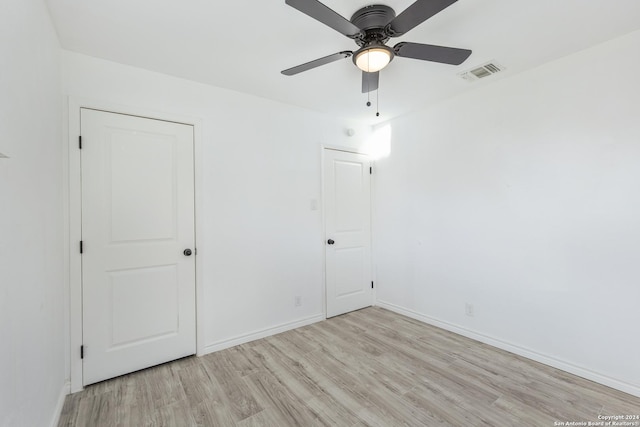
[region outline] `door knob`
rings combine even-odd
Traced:
[[[185,249],[183,252],[183,253],[185,256],[189,256],[192,255],[192,250],[190,249]]]
[[[336,242],[332,239],[330,239],[326,242],[330,245],[332,245]]]

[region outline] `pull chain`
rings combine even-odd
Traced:
[[[370,79],[367,74],[366,81],[367,79],[367,101],[366,106],[369,107],[371,106],[370,97]],[[367,69],[370,69],[370,55],[367,55]]]

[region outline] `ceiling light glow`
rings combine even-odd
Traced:
[[[388,65],[392,58],[392,53],[390,49],[385,47],[375,47],[364,49],[356,53],[354,62],[362,71],[374,73],[381,70]]]

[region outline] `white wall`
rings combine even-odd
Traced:
[[[228,346],[247,335],[284,325],[316,318],[324,314],[323,271],[323,229],[321,209],[311,210],[311,200],[321,198],[321,144],[358,148],[371,129],[359,123],[339,121],[296,107],[85,56],[65,51],[63,57],[64,93],[75,99],[87,99],[168,114],[193,117],[201,120],[203,149],[197,162],[202,172],[202,227],[198,231],[198,261],[204,267],[203,274],[204,342],[206,352]],[[302,307],[294,307],[294,296],[302,296]],[[346,136],[347,127],[356,129],[355,137]]]
[[[2,0],[0,8],[0,151],[11,158],[0,160],[0,344],[0,425],[9,427],[24,426],[47,426],[56,418],[64,393],[64,303],[63,299],[62,162],[61,107],[59,61],[59,45],[44,2],[40,0]]]
[[[638,333],[640,322],[640,148],[640,82],[637,75],[640,63],[640,31],[452,99],[428,110],[393,121],[391,157],[377,162],[376,248],[379,261],[377,276],[380,304],[436,323],[545,361],[640,395],[640,341]],[[466,302],[474,304],[475,317],[465,317]]]

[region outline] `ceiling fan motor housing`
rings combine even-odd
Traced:
[[[385,32],[385,28],[396,16],[395,12],[391,7],[384,5],[371,5],[360,9],[353,14],[350,21],[356,26],[362,30],[362,34],[355,40],[358,45],[362,47],[368,44],[385,44],[391,36]]]

